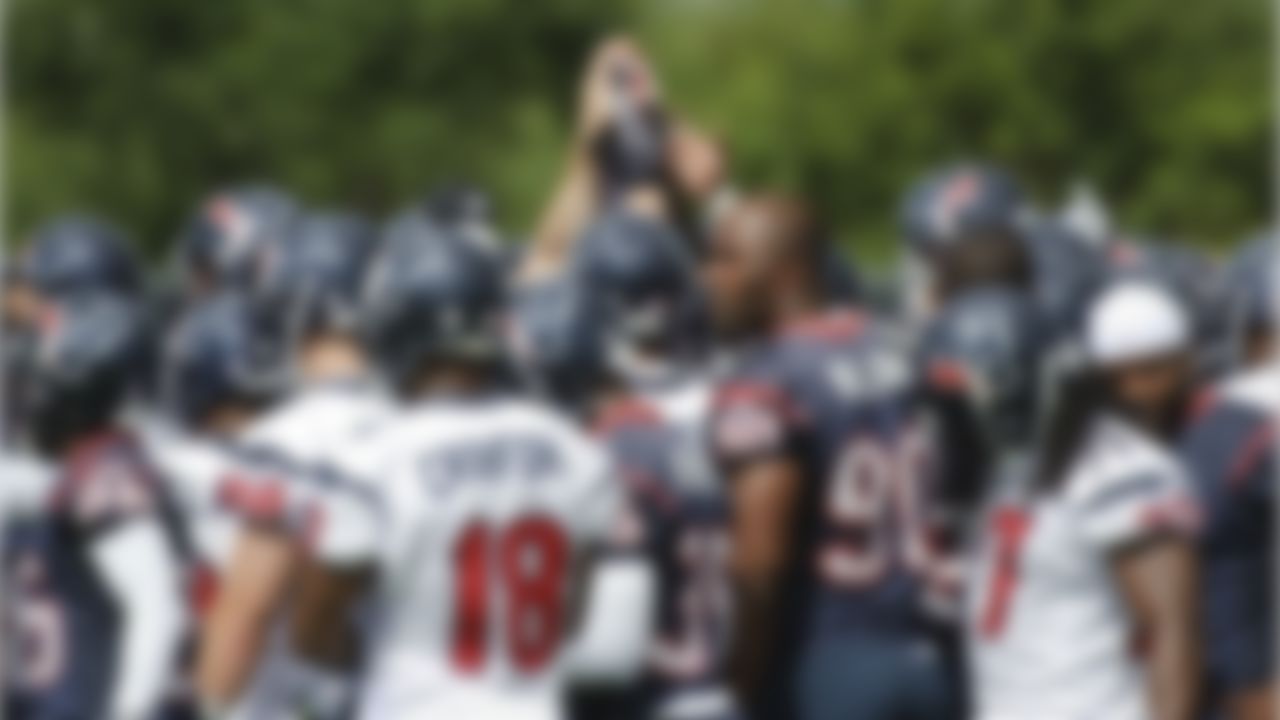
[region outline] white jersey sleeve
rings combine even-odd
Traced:
[[[303,393],[258,422],[236,441],[235,453],[241,465],[236,491],[232,493],[233,505],[254,520],[280,522],[293,531],[305,533],[313,543],[317,533],[330,532],[335,519],[322,517],[326,512],[345,519],[349,513],[325,507],[326,501],[343,482],[342,457],[358,449],[372,428],[381,422],[390,407],[383,396],[371,389],[345,386],[326,387],[322,386]]]
[[[617,478],[612,461],[601,446],[577,439],[578,468],[574,474],[581,480],[569,504],[574,510],[571,517],[576,524],[575,529],[584,542],[591,543],[607,542],[618,530],[620,516],[624,508],[623,485]]]
[[[334,457],[320,471],[323,488],[317,497],[317,507],[321,517],[318,530],[312,539],[312,551],[324,562],[337,566],[370,564],[377,560],[382,546],[386,525],[395,518],[385,511],[389,498],[384,496],[385,488],[377,481],[389,471],[383,464],[388,459],[386,443],[381,441],[379,430],[375,430]]]
[[[1197,525],[1198,511],[1185,471],[1175,456],[1135,429],[1118,420],[1108,419],[1100,423],[1091,437],[1084,461],[1074,469],[1067,481],[1067,501],[1077,518],[1082,537],[1097,550],[1106,552],[1164,533],[1193,533]]]

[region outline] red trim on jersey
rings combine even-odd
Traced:
[[[648,403],[638,398],[629,397],[607,403],[597,415],[592,427],[593,434],[604,437],[625,427],[650,427],[659,425],[662,421],[660,414]]]
[[[1141,519],[1142,526],[1151,531],[1166,530],[1180,533],[1193,532],[1199,528],[1201,519],[1199,507],[1190,498],[1182,497],[1177,497],[1150,505],[1143,512]]]
[[[758,381],[740,381],[724,384],[717,393],[713,406],[718,412],[734,404],[766,405],[786,421],[796,424],[804,419],[804,413],[778,386]]]
[[[867,318],[863,313],[850,309],[826,311],[794,320],[783,326],[783,335],[788,338],[812,339],[828,342],[840,342],[852,340],[862,333],[867,324]]]
[[[62,478],[51,498],[52,506],[57,507],[67,502],[91,474],[87,472],[103,448],[126,438],[126,433],[118,428],[111,428],[89,435],[73,443],[66,453]]]
[[[1270,449],[1277,438],[1280,428],[1273,421],[1260,427],[1249,436],[1241,447],[1226,476],[1227,484],[1234,488],[1238,488]]]
[[[943,359],[931,363],[927,369],[927,375],[926,379],[929,386],[939,390],[957,393],[965,393],[972,389],[969,375],[965,367],[957,362]]]
[[[286,500],[284,488],[279,482],[263,479],[257,479],[236,475],[231,475],[220,483],[218,494],[219,501],[227,507],[252,519],[262,521],[269,521],[278,519],[283,515],[286,508]]]

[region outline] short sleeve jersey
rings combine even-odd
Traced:
[[[1028,476],[1002,478],[994,504],[987,510],[975,561],[970,568],[966,622],[980,719],[997,720],[1031,717],[1052,720],[1093,717],[1141,720],[1148,717],[1137,635],[1111,578],[1110,562],[1116,552],[1165,533],[1191,536],[1195,531],[1199,511],[1177,458],[1135,428],[1114,417],[1098,419],[1058,489],[1032,495]]]
[[[623,494],[604,450],[565,418],[522,399],[475,397],[424,402],[390,419],[368,436],[358,453],[340,457],[334,471],[345,483],[333,492],[317,551],[331,563],[368,563],[378,568],[380,629],[372,643],[372,659],[359,717],[556,717],[563,678],[559,662],[569,624],[569,603],[574,564],[590,546],[607,544],[619,525]]]

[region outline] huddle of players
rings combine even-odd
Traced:
[[[1129,244],[1030,214],[1015,183],[994,169],[959,165],[921,181],[904,206],[906,308],[884,313],[858,301],[811,211],[795,199],[762,193],[728,201],[695,241],[644,213],[615,207],[593,219],[558,272],[518,281],[472,196],[408,209],[377,229],[356,215],[302,209],[280,192],[253,186],[217,194],[201,208],[180,241],[182,290],[156,310],[123,241],[106,226],[77,217],[37,230],[6,286],[5,548],[6,706],[10,718],[276,717],[765,718],[1194,718],[1209,702],[1238,719],[1271,716],[1270,473],[1280,381],[1272,368],[1250,369],[1269,353],[1271,248],[1257,242],[1213,284],[1207,267],[1162,246]],[[1190,388],[1224,371],[1231,375],[1191,412]]]

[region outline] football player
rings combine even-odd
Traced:
[[[238,495],[254,492],[233,449],[238,437],[249,430],[282,396],[285,388],[279,349],[261,336],[251,305],[243,295],[223,292],[194,304],[179,318],[166,339],[161,365],[161,398],[166,416],[176,421],[164,428],[153,427],[148,442],[152,455],[171,478],[176,497],[182,505],[195,546],[215,583],[229,562],[247,502]]]
[[[1078,331],[1084,308],[1104,274],[1099,253],[1078,238],[1062,223],[1036,216],[1018,183],[999,167],[966,163],[945,168],[921,180],[908,194],[902,210],[902,232],[907,245],[901,281],[907,322],[917,327],[950,296],[971,288],[998,286],[1029,290],[1041,309],[1042,321],[1064,339]]]
[[[1161,423],[1164,418],[1152,388],[1163,389],[1190,340],[1189,322],[1176,303],[1148,286],[1123,285],[1105,292],[1088,312],[1085,339],[1088,363],[1054,397],[1040,398],[1048,414],[1025,471],[997,478],[984,517],[970,577],[966,617],[978,718],[1194,718],[1199,702],[1199,642],[1196,591],[1198,578],[1194,536],[1198,510],[1181,464],[1141,422]],[[1145,376],[1136,370],[1159,365],[1158,371]]]
[[[35,331],[44,306],[55,299],[105,293],[124,297],[136,294],[141,288],[141,270],[121,230],[109,223],[88,215],[68,214],[50,220],[35,230],[21,259],[6,274],[3,292],[3,310],[4,416],[0,436],[3,440],[0,473],[5,479],[0,504],[0,523],[41,510],[56,479],[52,466],[31,451],[30,429],[24,425],[32,416],[28,404],[35,386],[30,381],[36,357]]]
[[[712,236],[704,270],[714,321],[723,338],[743,348],[738,367],[717,389],[709,435],[726,484],[730,508],[730,573],[736,589],[731,678],[745,712],[757,717],[832,718],[947,717],[954,709],[944,668],[924,619],[917,568],[928,563],[919,487],[921,451],[909,386],[910,372],[904,352],[876,320],[854,309],[830,305],[821,278],[822,242],[811,214],[799,201],[768,195],[745,200],[728,213]]]
[[[733,717],[734,707],[725,682],[724,663],[730,614],[727,577],[726,510],[722,490],[704,471],[701,455],[690,457],[693,444],[687,425],[627,386],[608,368],[606,330],[599,321],[599,306],[590,290],[568,280],[525,289],[517,299],[514,322],[535,385],[549,398],[579,416],[608,447],[627,490],[629,515],[614,550],[639,554],[657,570],[656,632],[645,674],[621,693],[612,688],[597,694],[586,693],[575,708],[575,716],[586,718],[682,718],[708,720]],[[629,608],[616,610],[620,615],[647,616],[647,612]]]
[[[237,713],[270,713],[308,673],[289,664],[283,642],[272,642],[272,632],[299,569],[312,516],[308,510],[315,489],[302,469],[320,463],[332,453],[340,452],[353,433],[374,421],[385,410],[384,397],[369,374],[358,327],[360,287],[367,262],[377,242],[374,231],[363,219],[342,213],[314,212],[297,217],[269,247],[255,270],[250,299],[260,331],[269,343],[280,343],[290,395],[238,435],[232,449],[243,467],[241,488],[228,497],[251,522],[242,525],[206,623],[197,668],[197,686],[205,712],[218,717],[238,707]],[[243,697],[251,679],[264,691]],[[323,678],[324,686],[342,682],[342,678]]]
[[[358,452],[334,459],[350,492],[338,492],[316,547],[328,570],[310,575],[294,625],[301,654],[322,663],[335,653],[334,617],[344,617],[367,591],[375,589],[379,627],[372,638],[357,717],[391,720],[416,717],[561,718],[567,646],[574,622],[575,588],[582,569],[616,529],[622,492],[603,451],[563,417],[504,388],[499,320],[502,304],[499,272],[464,244],[390,237],[372,266],[368,289],[368,320],[375,357],[407,405],[405,410],[362,436]],[[615,632],[640,619],[611,617]],[[642,646],[630,649],[632,666],[644,655]]]
[[[692,347],[696,308],[692,259],[678,234],[665,223],[618,210],[606,213],[592,223],[578,242],[569,274],[571,281],[583,284],[599,304],[598,317],[608,334],[607,360],[625,381],[639,391],[656,392],[673,391],[694,373],[698,348]]]
[[[1274,650],[1274,553],[1274,488],[1278,469],[1276,419],[1280,414],[1280,373],[1273,362],[1266,362],[1273,315],[1272,302],[1274,248],[1258,245],[1241,255],[1257,263],[1234,288],[1240,304],[1232,355],[1242,360],[1242,369],[1197,401],[1196,416],[1182,442],[1183,455],[1190,469],[1205,511],[1205,525],[1201,541],[1203,568],[1202,596],[1209,689],[1232,720],[1259,720],[1274,717],[1279,706]]]
[[[153,717],[179,717],[185,706],[175,693],[187,625],[188,546],[165,485],[119,419],[140,345],[141,321],[136,303],[116,295],[82,292],[65,297],[42,296],[32,318],[35,350],[30,368],[30,426],[35,446],[58,467],[56,485],[41,512],[9,528],[6,563],[12,595],[5,607],[18,638],[10,637],[7,646],[21,654],[4,665],[18,676],[11,679],[14,716],[126,720]]]

